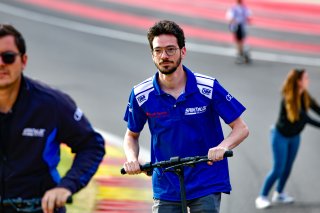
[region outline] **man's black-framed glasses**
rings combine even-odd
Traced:
[[[9,64],[13,64],[15,61],[17,55],[21,55],[18,53],[13,52],[9,51],[4,52],[0,53],[0,57],[1,57],[3,63],[9,65]]]
[[[163,53],[164,50],[165,52],[168,56],[172,56],[175,55],[177,50],[179,49],[181,49],[173,46],[172,47],[170,46],[171,47],[166,47],[162,48],[158,47],[153,49],[152,52],[153,56],[158,57],[160,57]]]

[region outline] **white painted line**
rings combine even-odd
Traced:
[[[250,51],[251,56],[252,54],[252,59],[257,60],[273,62],[284,63],[292,64],[297,65],[317,66],[318,68],[320,65],[320,58],[305,57],[288,55],[271,53],[256,51]],[[187,43],[187,49],[195,52],[226,56],[234,57],[236,53],[234,49],[215,46],[197,44],[193,43],[189,43],[188,45]]]
[[[8,14],[27,19],[34,21],[52,25],[84,33],[95,35],[131,42],[143,44],[147,44],[147,40],[146,36],[105,28],[91,25],[69,20],[46,15],[15,7],[2,3],[0,3],[0,11]],[[320,66],[320,60],[318,56],[318,58],[287,55],[282,54],[270,53],[255,51],[251,51],[252,59],[273,62],[294,64],[295,65]],[[235,56],[235,50],[232,48],[228,48],[209,45],[204,45],[193,43],[188,43],[187,46],[188,50],[200,53],[233,57]]]

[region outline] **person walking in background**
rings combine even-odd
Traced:
[[[221,193],[230,193],[231,189],[229,178],[227,159],[222,158],[225,152],[238,146],[248,135],[248,128],[240,116],[245,111],[245,107],[223,88],[218,81],[214,78],[193,72],[181,63],[186,56],[186,52],[184,32],[175,22],[164,20],[158,22],[148,30],[148,38],[154,64],[157,68],[157,73],[152,77],[139,84],[132,89],[124,119],[127,123],[127,131],[124,138],[124,149],[127,160],[124,164],[125,172],[131,175],[141,173],[138,160],[139,154],[139,135],[148,120],[151,137],[151,159],[153,163],[169,159],[174,156],[185,157],[206,155],[214,162],[211,166],[205,163],[198,165],[194,168],[185,167],[185,178],[187,202],[191,212],[202,212],[219,213]],[[170,213],[181,213],[181,203],[179,181],[175,174],[164,172],[160,167],[153,170],[153,186],[154,200],[153,213],[163,212]],[[224,139],[220,119],[221,117],[232,129],[228,137]]]
[[[237,53],[236,63],[250,63],[251,61],[248,50],[246,50],[245,43],[245,39],[247,35],[247,26],[250,20],[251,12],[248,8],[249,7],[245,6],[242,0],[237,0],[237,4],[233,6],[227,10],[226,17],[229,22],[229,30],[234,34],[234,38],[236,43]]]
[[[101,135],[94,131],[91,125],[82,112],[69,96],[40,82],[25,76],[23,72],[27,64],[28,57],[26,51],[26,45],[23,36],[11,25],[0,24],[0,212],[10,213],[25,212],[63,213],[66,211],[64,206],[68,197],[80,190],[87,184],[96,171],[105,154],[104,141]],[[60,178],[57,168],[60,158],[60,146],[62,142],[68,145],[75,154],[72,167],[64,177]]]
[[[314,99],[310,95],[308,91],[309,80],[307,72],[303,69],[293,69],[288,74],[283,84],[282,91],[282,99],[280,109],[280,113],[276,125],[271,130],[271,143],[273,155],[273,168],[267,176],[262,187],[260,194],[255,201],[256,208],[261,209],[269,207],[271,203],[268,199],[268,195],[274,183],[277,181],[276,191],[274,193],[272,197],[272,202],[279,203],[290,203],[294,202],[294,198],[284,193],[285,185],[288,179],[299,148],[300,140],[300,135],[306,124],[308,123],[317,127],[320,127],[320,122],[311,118],[307,113],[311,108],[314,111],[320,116],[320,107]]]

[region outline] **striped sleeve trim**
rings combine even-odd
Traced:
[[[212,99],[213,88],[214,84],[215,78],[214,78],[204,75],[196,73],[195,74],[196,80],[197,82],[197,86],[201,94],[205,96],[210,99]]]
[[[139,84],[134,87],[134,93],[139,106],[140,106],[148,100],[150,92],[154,91],[153,82],[153,77],[151,77]]]

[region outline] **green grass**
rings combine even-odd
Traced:
[[[73,196],[73,202],[71,205],[67,205],[67,212],[70,213],[91,213],[94,207],[96,191],[96,187],[94,181],[90,181],[90,183],[84,188]],[[62,178],[64,176],[71,166],[73,161],[73,155],[68,147],[64,146],[62,146],[61,153],[61,160],[58,167],[58,170]]]

